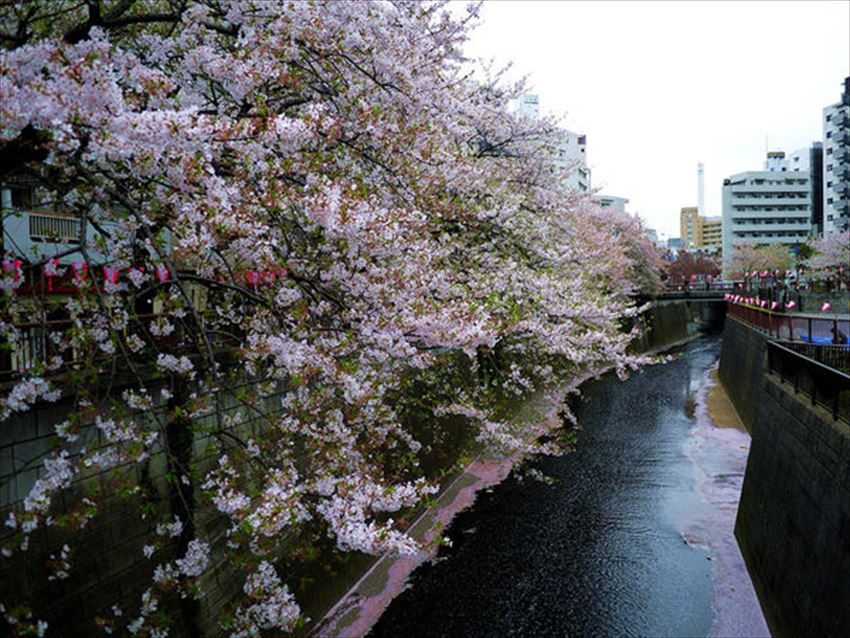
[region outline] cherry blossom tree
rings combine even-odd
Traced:
[[[661,274],[664,268],[664,263],[661,253],[645,232],[645,226],[640,217],[613,208],[594,205],[593,216],[597,224],[601,224],[606,233],[613,236],[607,240],[600,236],[592,240],[611,248],[610,262],[612,269],[611,276],[618,279],[622,290],[630,294],[649,295],[657,294],[661,288]],[[627,266],[623,268],[624,259]]]
[[[750,243],[743,243],[734,245],[732,259],[732,268],[736,275],[745,278],[758,277],[761,272],[776,273],[784,274],[786,270],[792,268],[794,264],[793,259],[788,245],[779,243],[767,245],[758,245]]]
[[[806,267],[814,271],[812,275],[814,279],[831,281],[846,288],[850,287],[850,231],[845,231],[825,235],[817,238],[810,243],[815,254],[805,263]]]
[[[100,622],[135,635],[165,635],[169,616],[159,612],[172,599],[190,616],[210,566],[229,554],[243,569],[243,595],[222,623],[235,636],[256,636],[265,629],[293,630],[302,614],[278,567],[286,539],[301,534],[329,535],[342,550],[416,552],[417,546],[390,514],[415,505],[438,488],[418,463],[424,451],[409,415],[463,415],[490,448],[508,455],[558,451],[539,421],[518,423],[496,409],[497,396],[544,394],[555,412],[562,410],[566,384],[577,372],[613,366],[622,374],[646,361],[625,354],[633,334],[620,332],[621,321],[638,313],[632,294],[657,287],[657,266],[636,221],[607,219],[583,196],[569,192],[547,145],[554,121],[517,122],[507,106],[524,88],[490,74],[471,81],[462,49],[476,14],[454,19],[442,3],[262,2],[255,0],[74,1],[13,4],[0,21],[0,175],[24,172],[39,183],[38,199],[78,219],[80,233],[72,249],[46,257],[6,254],[2,276],[3,340],[20,343],[23,323],[39,327],[45,346],[0,401],[0,417],[12,419],[41,402],[66,402],[68,415],[55,425],[57,446],[25,500],[8,515],[3,555],[24,553],[34,532],[49,526],[79,532],[119,493],[129,492],[152,529],[144,549],[153,576],[136,609]],[[457,383],[464,371],[496,351],[506,371],[499,386]],[[131,483],[136,470],[165,458],[167,495]],[[3,603],[8,621],[42,632],[44,620],[17,600]],[[211,538],[197,521],[208,511],[227,521],[224,539]],[[58,303],[44,288],[56,276],[72,284],[74,293]],[[72,547],[53,561],[63,575],[74,568]],[[60,327],[47,320],[59,310],[68,318]]]
[[[699,253],[692,253],[685,251],[680,251],[677,256],[676,260],[669,263],[666,267],[666,274],[673,283],[680,283],[684,281],[690,281],[697,276],[702,277],[715,277],[720,274],[721,266],[719,259]]]

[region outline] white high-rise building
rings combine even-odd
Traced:
[[[592,200],[602,208],[609,208],[623,214],[627,214],[625,208],[629,200],[628,198],[618,197],[619,196],[599,195]]]
[[[588,191],[591,187],[590,174],[586,159],[586,136],[564,129],[559,129],[552,142],[556,156],[556,164],[561,168],[572,169],[566,181],[570,188],[584,192]],[[538,119],[540,114],[539,105],[539,96],[532,94],[522,94],[516,102],[516,113],[521,118]]]
[[[586,136],[563,129],[560,129],[558,138],[555,142],[557,155],[556,164],[562,168],[571,170],[567,179],[567,183],[570,188],[584,192],[590,190],[590,172],[586,162]]]
[[[764,171],[771,172],[806,172],[811,170],[811,149],[808,147],[794,151],[786,156],[786,153],[782,151],[774,151],[768,152],[763,165]]]
[[[824,234],[845,231],[850,227],[850,76],[844,80],[844,89],[841,101],[824,109],[823,172],[823,224]]]
[[[539,96],[535,94],[524,94],[519,97],[516,105],[517,115],[529,119],[535,120],[539,118]]]
[[[811,231],[811,177],[808,171],[783,170],[780,160],[785,161],[784,154],[770,153],[765,171],[752,171],[734,175],[724,180],[722,201],[723,205],[722,232],[724,276],[730,275],[734,246],[743,243],[766,244],[784,243],[790,245],[806,241]]]

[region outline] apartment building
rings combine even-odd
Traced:
[[[824,138],[823,143],[823,174],[822,179],[823,201],[823,234],[850,230],[850,77],[844,79],[844,88],[840,102],[827,107],[823,111]]]
[[[722,217],[715,216],[707,217],[701,215],[698,207],[682,207],[680,213],[680,236],[686,249],[714,251],[722,247]]]
[[[776,163],[780,158],[773,153],[765,164],[767,170],[739,173],[724,180],[723,187],[722,246],[723,252],[724,274],[728,274],[734,246],[741,243],[768,244],[783,243],[791,245],[807,241],[812,228],[811,219],[811,177],[809,171],[781,171],[782,165]]]
[[[627,198],[605,195],[599,195],[592,200],[602,208],[611,208],[616,211],[625,214],[626,212],[625,208],[630,199]]]
[[[591,187],[590,170],[587,165],[586,154],[587,136],[564,129],[558,129],[551,140],[552,148],[556,158],[555,163],[561,168],[570,170],[566,183],[569,188],[583,192],[587,192]],[[539,96],[534,94],[523,94],[518,99],[515,106],[516,114],[521,118],[535,120],[540,117],[540,103]]]

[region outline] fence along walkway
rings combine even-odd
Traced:
[[[810,399],[812,406],[819,405],[830,412],[834,421],[843,421],[850,426],[850,374],[820,362],[788,347],[788,345],[773,341],[767,341],[769,373],[778,375],[781,383],[791,382],[795,394],[802,394]],[[850,349],[844,347],[846,357]]]
[[[793,342],[801,342],[824,345],[836,344],[836,335],[844,335],[839,343],[845,346],[850,344],[850,317],[835,315],[831,317],[798,313],[779,313],[764,309],[732,303],[728,303],[727,313],[741,320],[777,339]]]
[[[728,314],[769,335],[772,339],[767,341],[769,373],[778,375],[781,383],[791,382],[795,394],[802,394],[810,399],[812,405],[820,405],[830,412],[834,421],[841,421],[850,424],[850,344],[846,335],[850,332],[850,320],[839,316],[825,317],[814,315],[776,313],[768,310],[732,303],[728,303]]]

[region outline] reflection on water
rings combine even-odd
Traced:
[[[587,386],[578,414],[582,428],[575,451],[563,457],[543,459],[536,465],[556,481],[551,485],[531,480],[520,482],[513,477],[489,493],[482,494],[475,506],[457,518],[448,531],[454,546],[442,549],[436,562],[420,567],[411,578],[411,587],[393,602],[373,630],[373,636],[577,636],[600,635],[705,636],[712,629],[713,580],[707,548],[696,539],[682,536],[697,507],[694,465],[685,452],[694,421],[685,408],[704,382],[704,374],[719,356],[720,336],[703,338],[684,347],[680,358],[668,364],[651,367],[622,383],[611,374]]]

